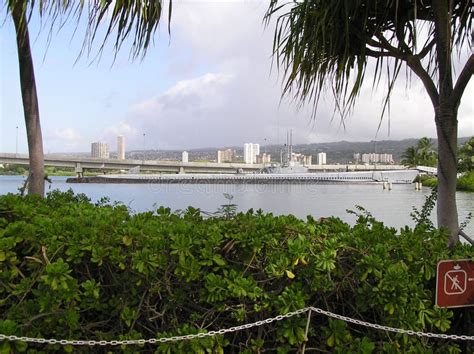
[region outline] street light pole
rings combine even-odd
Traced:
[[[146,157],[145,152],[145,138],[146,134],[144,132],[143,134],[143,160],[144,162]]]
[[[15,153],[15,157],[18,153],[18,126],[16,126],[16,138]]]

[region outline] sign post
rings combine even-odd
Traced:
[[[474,261],[466,259],[462,260],[444,260],[439,262],[437,266],[436,305],[440,307],[450,307],[448,308],[474,306]]]

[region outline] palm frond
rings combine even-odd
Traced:
[[[434,36],[434,24],[432,1],[372,0],[316,0],[286,1],[272,0],[264,18],[267,26],[272,18],[277,18],[273,46],[273,56],[278,68],[282,70],[284,75],[283,93],[301,102],[311,102],[317,106],[322,91],[332,93],[337,103],[336,108],[345,115],[349,113],[361,91],[369,58],[375,59],[375,74],[373,80],[374,88],[379,84],[381,77],[386,78],[388,88],[382,109],[381,119],[388,110],[391,94],[401,68],[404,64],[410,67],[418,76],[422,76],[430,96],[436,97],[436,86],[428,82],[435,79],[437,67]],[[470,0],[451,0],[451,44],[459,49],[466,44],[471,45],[472,19],[473,7]],[[427,36],[427,40],[419,40],[420,25],[423,33],[422,37]],[[425,64],[423,68],[421,62],[426,56]]]
[[[101,39],[100,52],[110,38],[114,36],[114,48],[117,53],[126,39],[132,38],[131,54],[133,58],[144,54],[152,42],[153,35],[162,19],[164,0],[151,0],[147,1],[135,0],[60,0],[33,0],[27,1],[23,0],[6,0],[7,8],[11,10],[21,5],[27,15],[27,21],[36,9],[41,18],[49,23],[52,29],[56,23],[60,27],[69,21],[79,22],[85,12],[87,16],[87,26],[82,51],[90,51],[100,32],[101,26],[106,26],[105,33]],[[169,0],[168,13],[168,30],[170,33],[170,27],[172,8],[172,0]]]

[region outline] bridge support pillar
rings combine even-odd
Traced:
[[[76,163],[75,172],[77,176],[77,178],[82,178],[83,176],[83,169],[80,163]]]

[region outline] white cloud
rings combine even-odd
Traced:
[[[162,93],[134,104],[130,108],[129,116],[127,120],[127,125],[133,125],[140,133],[131,144],[140,149],[143,145],[143,141],[138,139],[145,132],[148,142],[145,148],[176,148],[193,146],[204,131],[215,134],[216,117],[224,110],[228,103],[225,93],[232,81],[232,75],[223,73],[208,73],[199,77],[180,81]],[[210,135],[207,143],[213,140]]]
[[[122,121],[116,125],[110,126],[104,129],[104,133],[103,134],[106,139],[109,138],[115,138],[119,135],[128,136],[133,136],[137,134],[138,133],[137,129],[128,123],[124,121]]]
[[[173,6],[172,31],[167,62],[168,67],[167,78],[177,78],[168,88],[137,100],[129,108],[124,124],[133,129],[126,133],[129,147],[140,149],[144,146],[143,133],[146,137],[145,148],[172,149],[185,149],[197,147],[241,145],[247,141],[275,144],[284,142],[287,129],[292,129],[295,143],[307,143],[342,140],[402,139],[407,137],[436,136],[433,108],[419,80],[414,75],[411,85],[407,89],[402,73],[392,96],[390,120],[387,115],[378,130],[384,92],[383,86],[373,90],[371,86],[372,79],[368,68],[365,86],[358,99],[353,113],[342,126],[339,117],[333,115],[333,100],[329,97],[322,97],[316,117],[312,119],[310,103],[298,110],[296,103],[287,98],[281,101],[281,77],[275,68],[271,71],[271,56],[274,24],[265,29],[262,20],[267,4],[260,1],[182,1]],[[460,135],[472,135],[473,110],[465,98],[459,112]],[[109,140],[119,132],[114,130],[105,132]],[[473,94],[472,83],[466,92],[465,97]],[[161,27],[162,32],[166,31],[166,26]],[[168,37],[163,34],[161,40]]]
[[[65,151],[69,152],[76,151],[80,151],[84,149],[85,145],[85,139],[79,132],[72,128],[68,127],[64,128],[57,128],[51,129],[46,131],[45,136],[45,152],[52,152]]]

